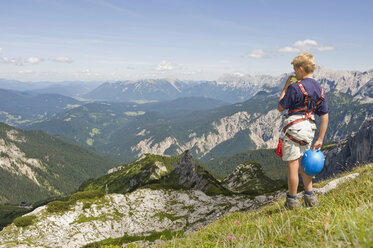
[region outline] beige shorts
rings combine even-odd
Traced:
[[[291,140],[286,136],[283,137],[282,148],[282,155],[283,153],[282,161],[290,161],[295,160],[301,157],[305,152],[311,148],[312,143],[314,136],[316,128],[316,124],[306,120],[295,124],[289,127],[286,132],[288,133],[296,139],[304,141],[308,143],[307,145],[301,145]],[[293,121],[304,117],[304,115],[294,115],[285,119],[284,126]],[[311,117],[314,119],[314,116]]]

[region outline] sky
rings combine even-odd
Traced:
[[[275,76],[292,71],[291,60],[301,52],[310,52],[315,56],[317,64],[335,70],[355,70],[362,71],[373,69],[373,1],[317,0],[312,1],[272,0],[65,0],[0,0],[0,78],[23,81],[100,81],[135,80],[149,78],[176,78],[182,80],[216,80],[223,74],[246,74],[253,75],[266,74]]]

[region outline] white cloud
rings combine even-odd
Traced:
[[[58,57],[54,59],[55,62],[68,63],[72,63],[72,59],[68,57]]]
[[[293,46],[298,47],[298,48],[303,50],[306,49],[313,47],[317,47],[318,45],[318,43],[314,40],[307,39],[305,40],[299,40],[294,43]]]
[[[23,74],[21,75],[26,74],[31,74],[34,72],[31,70],[21,70],[16,72],[19,74]]]
[[[0,48],[0,55],[2,52],[3,48]]]
[[[174,67],[171,63],[171,62],[162,61],[161,63],[157,65],[156,70],[161,71],[170,71],[174,69]]]
[[[235,72],[231,74],[237,76],[239,77],[242,77],[246,75],[240,72]]]
[[[322,46],[315,48],[320,51],[328,51],[335,50],[335,47],[331,46]]]
[[[4,57],[0,57],[0,63],[11,64],[18,65],[16,66],[21,66],[23,65],[22,60],[21,58],[14,58]]]
[[[36,64],[37,64],[43,61],[43,59],[36,57],[31,57],[27,59],[26,58],[25,63]]]
[[[301,51],[299,49],[294,47],[287,46],[282,48],[281,48],[275,51],[279,52],[292,53],[297,53]]]
[[[90,74],[91,73],[90,69],[85,69],[81,71],[80,72],[80,73],[85,74]]]
[[[181,73],[184,75],[195,75],[200,72],[194,71],[185,71]]]
[[[267,56],[263,50],[261,49],[256,49],[247,54],[248,57],[255,58],[263,58],[267,57]]]
[[[305,39],[307,40],[299,40],[293,43],[293,46],[286,46],[279,49],[275,50],[275,52],[282,53],[293,53],[308,52],[313,49],[320,51],[327,51],[334,50],[336,49],[332,46],[320,46],[317,41],[309,39]]]

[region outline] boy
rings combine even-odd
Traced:
[[[311,149],[321,149],[324,137],[327,129],[329,116],[329,110],[325,94],[319,83],[312,78],[312,74],[316,67],[314,56],[308,53],[303,53],[293,59],[292,63],[298,83],[291,83],[291,75],[287,80],[279,99],[278,110],[281,112],[288,108],[289,110],[284,123],[282,143],[282,159],[287,162],[288,172],[288,184],[289,192],[284,206],[290,209],[302,207],[297,198],[298,176],[298,171],[300,170],[305,189],[304,202],[307,207],[318,206],[317,196],[312,192],[312,177],[303,172],[300,162],[304,152],[310,149],[316,128],[314,120],[314,113],[321,117],[320,131],[316,140]]]

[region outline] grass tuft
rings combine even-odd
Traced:
[[[13,222],[17,227],[25,227],[30,225],[34,222],[33,221],[38,217],[31,215],[27,216],[24,216],[15,218]]]
[[[77,192],[70,196],[69,200],[67,201],[57,201],[49,202],[47,205],[47,211],[50,213],[55,213],[67,211],[79,200],[85,200],[98,199],[103,197],[104,193],[98,190],[89,190],[91,191]],[[89,208],[91,204],[91,202],[84,202],[83,204],[83,208]]]

